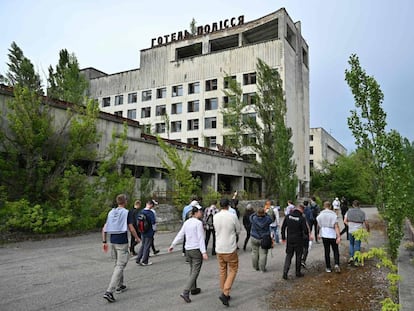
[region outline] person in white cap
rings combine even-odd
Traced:
[[[333,202],[332,201],[332,206],[338,218],[340,211],[340,202],[337,196]]]

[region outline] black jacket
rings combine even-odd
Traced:
[[[287,230],[287,239],[288,243],[303,243],[305,237],[309,235],[308,228],[306,224],[306,220],[302,213],[298,209],[294,209],[290,214],[285,217],[282,225],[281,230],[282,240],[286,240],[286,228]]]

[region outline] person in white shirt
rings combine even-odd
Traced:
[[[339,260],[339,244],[341,240],[339,227],[338,222],[338,218],[335,212],[333,212],[331,208],[331,204],[329,201],[325,201],[323,205],[324,209],[317,217],[317,222],[320,229],[320,235],[322,239],[324,247],[325,255],[326,272],[331,272],[330,252],[330,248],[332,248],[334,256],[335,268],[335,272],[340,273]]]
[[[340,205],[341,205],[339,200],[337,196],[332,203],[333,208],[335,213],[336,213],[337,217],[339,216],[340,210]]]
[[[239,263],[237,251],[237,238],[241,229],[240,223],[236,215],[229,211],[230,201],[227,199],[220,199],[220,205],[221,209],[219,213],[215,214],[213,218],[216,234],[216,250],[220,273],[220,288],[222,292],[219,298],[224,305],[229,306],[230,295],[230,291],[238,270],[238,263]]]
[[[198,204],[192,208],[192,217],[185,221],[182,227],[174,239],[168,251],[172,252],[174,246],[183,241],[185,236],[185,247],[186,253],[190,266],[190,276],[184,288],[183,293],[179,295],[188,303],[191,303],[190,294],[195,295],[200,294],[201,289],[197,287],[197,279],[199,275],[203,261],[208,259],[205,242],[205,236],[203,224],[201,220],[203,216],[203,212],[201,206]]]

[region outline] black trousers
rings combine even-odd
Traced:
[[[335,265],[339,265],[339,247],[337,243],[336,245],[336,239],[332,238],[322,238],[323,244],[324,245],[325,259],[326,268],[327,268],[331,269],[330,252],[331,247],[333,251]]]
[[[286,254],[284,266],[284,270],[282,271],[287,274],[290,268],[292,258],[295,253],[295,258],[296,274],[300,274],[301,272],[301,262],[303,250],[303,241],[297,242],[289,242],[288,240],[286,248]]]

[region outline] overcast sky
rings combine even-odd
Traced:
[[[150,47],[152,38],[188,29],[193,17],[200,26],[229,18],[244,15],[245,23],[285,7],[292,20],[301,22],[303,35],[309,46],[310,80],[310,127],[323,127],[350,151],[354,149],[354,140],[347,126],[349,111],[354,108],[352,95],[344,79],[344,70],[349,68],[348,61],[350,54],[357,53],[362,66],[368,74],[375,77],[385,96],[383,107],[387,114],[388,128],[396,130],[410,141],[414,141],[414,108],[412,91],[414,87],[414,28],[410,19],[414,12],[414,0],[288,0],[245,0],[231,1],[215,0],[191,1],[151,0],[94,0],[0,0],[1,33],[0,38],[0,73],[6,74],[8,49],[14,40],[40,73],[44,82],[48,66],[57,64],[59,51],[65,48],[77,56],[81,68],[94,67],[109,74],[132,69],[139,68],[139,51]]]

